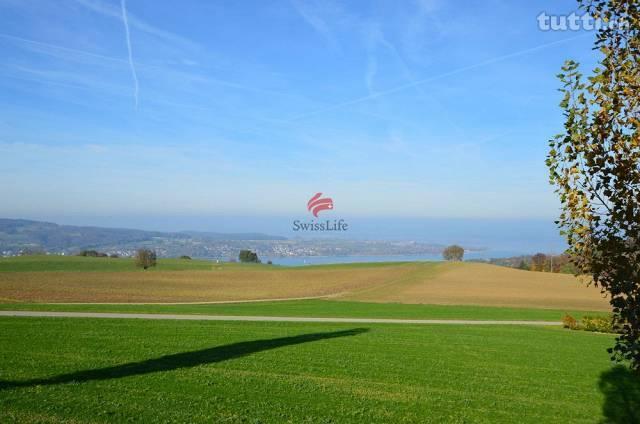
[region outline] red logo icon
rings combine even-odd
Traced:
[[[331,198],[321,198],[322,193],[317,193],[308,201],[307,206],[308,210],[312,213],[314,217],[318,218],[318,213],[325,210],[333,210],[333,202]]]

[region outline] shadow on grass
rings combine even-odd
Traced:
[[[367,328],[358,328],[348,330],[332,332],[312,333],[295,336],[235,343],[196,351],[173,354],[151,359],[114,366],[96,369],[81,371],[40,379],[35,379],[23,381],[0,381],[0,390],[22,387],[63,384],[67,383],[106,380],[193,367],[195,366],[220,362],[276,348],[327,339],[358,335],[367,332]]]
[[[603,423],[620,424],[627,424],[640,423],[640,375],[634,373],[627,368],[622,366],[617,366],[601,374],[599,384],[600,391],[604,394],[605,398],[603,406]]]

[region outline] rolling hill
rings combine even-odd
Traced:
[[[448,305],[472,305],[526,308],[541,308],[596,311],[609,309],[607,299],[602,298],[598,289],[590,287],[571,275],[521,271],[493,265],[472,263],[421,262],[334,265],[306,267],[285,267],[262,265],[221,264],[204,261],[161,260],[154,271],[137,270],[130,259],[44,257],[30,258],[0,258],[0,298],[6,302],[200,302],[292,298],[324,296],[339,300],[391,303]]]
[[[129,229],[62,225],[46,222],[18,219],[0,219],[0,253],[15,254],[25,251],[41,251],[63,253],[74,253],[83,249],[110,250],[125,250],[147,245],[162,245],[165,250],[180,250],[181,254],[188,254],[199,246],[220,241],[267,240],[286,240],[286,238],[258,233],[222,233],[200,232],[164,232]]]

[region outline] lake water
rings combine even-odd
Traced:
[[[437,261],[442,260],[442,255],[386,255],[364,256],[310,256],[261,258],[264,263],[271,260],[273,264],[287,266],[301,266],[310,265],[333,264],[368,262],[395,262],[418,261]],[[465,252],[464,259],[485,259],[517,256],[522,253],[515,251],[498,251],[489,250],[483,251]]]

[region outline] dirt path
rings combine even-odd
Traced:
[[[271,322],[304,322],[382,324],[434,324],[477,325],[525,325],[548,326],[560,326],[560,322],[549,321],[495,320],[449,320],[427,319],[386,319],[364,318],[330,318],[296,317],[256,316],[197,315],[173,314],[114,313],[65,312],[7,311],[0,311],[0,316],[21,317],[54,317],[77,318],[144,319],[167,320],[195,320],[218,321],[248,321]]]

